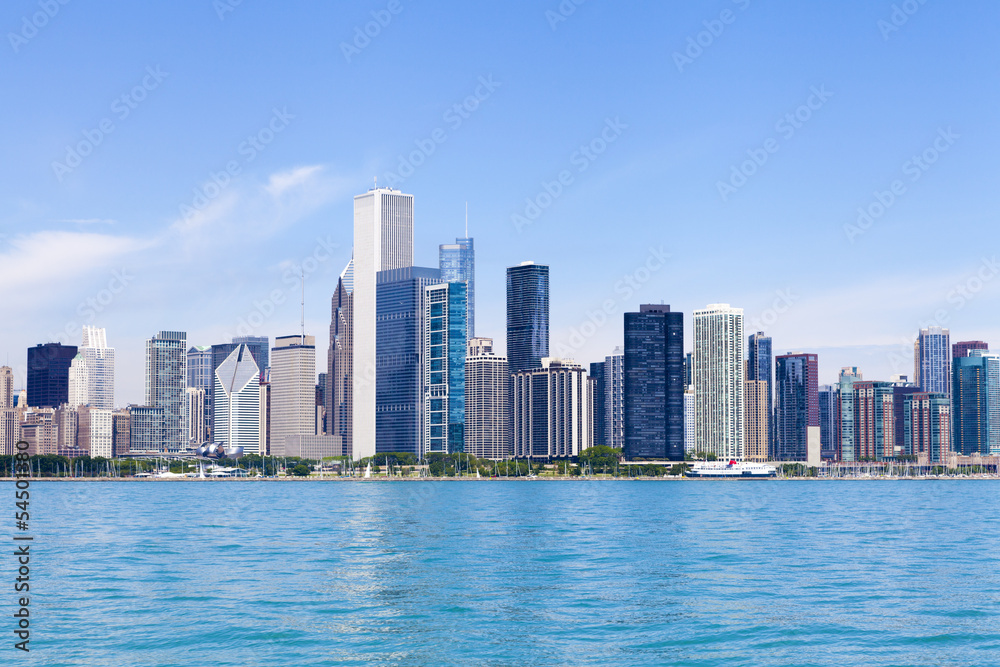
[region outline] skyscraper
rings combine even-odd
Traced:
[[[1000,455],[1000,354],[979,348],[968,351],[970,357],[981,357],[985,360],[986,370],[987,398],[987,445],[989,453],[993,455]]]
[[[20,438],[20,410],[14,406],[13,377],[13,370],[8,366],[1,366],[0,371],[0,455],[10,456],[16,453],[16,444]]]
[[[772,458],[780,458],[775,451],[776,431],[777,425],[774,412],[774,391],[773,354],[772,339],[759,331],[749,336],[748,345],[748,362],[746,368],[747,380],[762,381],[767,383],[766,393],[767,399],[766,411],[768,415],[768,428],[767,439],[768,455]]]
[[[328,349],[327,376],[328,387],[325,395],[327,403],[327,434],[340,438],[341,448],[345,455],[351,455],[352,404],[353,378],[352,368],[353,358],[352,331],[353,327],[352,320],[353,258],[341,273],[331,304],[330,344]]]
[[[263,379],[264,372],[269,366],[269,336],[251,336],[236,336],[232,338],[232,343],[237,345],[242,344],[247,344],[254,358],[254,362],[256,363],[260,370],[261,379]]]
[[[851,386],[853,398],[853,434],[852,439],[857,460],[881,461],[896,457],[895,418],[895,394],[892,382],[859,380],[853,382]]]
[[[528,261],[506,269],[507,352],[510,374],[524,370],[541,368],[541,359],[549,355],[549,267]]]
[[[503,459],[510,455],[509,430],[509,392],[510,378],[506,357],[494,355],[492,347],[493,341],[488,338],[474,338],[469,341],[465,363],[465,451],[478,458]]]
[[[213,427],[213,441],[224,445],[227,453],[242,447],[245,454],[260,454],[260,371],[247,344],[239,344],[215,371],[214,388],[215,421]]]
[[[860,456],[856,447],[855,428],[855,395],[853,385],[863,379],[858,367],[843,367],[839,375],[838,394],[839,399],[837,427],[839,432],[838,443],[838,460],[844,462],[856,462]]]
[[[814,438],[819,441],[820,419],[818,393],[818,358],[816,354],[791,353],[777,356],[775,360],[776,377],[775,382],[775,459],[785,461],[807,461],[810,429],[815,429]]]
[[[129,448],[130,453],[140,452],[148,453],[161,451],[164,438],[164,409],[159,407],[143,406],[130,406],[129,411],[130,415]]]
[[[983,341],[961,341],[952,345],[952,350],[953,358],[959,358],[969,356],[969,352],[973,350],[989,350],[989,345]]]
[[[269,422],[271,447],[283,449],[285,436],[315,435],[315,388],[316,376],[315,353],[315,337],[306,335],[277,336],[270,357],[271,368],[270,372],[271,412]]]
[[[78,347],[59,343],[37,344],[27,350],[27,379],[26,384],[28,405],[35,407],[57,407],[68,402],[69,394],[69,368],[78,351]]]
[[[405,452],[420,456],[424,434],[425,387],[424,354],[426,343],[426,287],[440,283],[440,271],[435,268],[411,267],[379,272],[377,287],[376,348],[376,453]]]
[[[746,434],[745,449],[745,459],[751,461],[766,461],[768,457],[768,435],[769,429],[768,396],[768,383],[762,380],[746,380],[745,397],[745,430]]]
[[[208,439],[211,433],[213,377],[213,359],[212,346],[191,346],[187,352],[187,360],[188,374],[187,383],[188,389],[201,390],[204,404],[198,412],[202,417],[202,425],[191,423],[189,429],[192,437],[196,440],[200,438],[202,442]],[[189,414],[189,421],[193,422],[194,411]]]
[[[951,394],[951,371],[952,349],[950,343],[949,329],[933,326],[928,328],[920,330],[914,345],[914,382],[923,392]]]
[[[612,354],[606,357],[603,366],[604,371],[603,394],[595,397],[596,403],[593,407],[594,412],[603,411],[605,429],[603,435],[604,445],[618,449],[624,449],[625,394],[624,389],[624,348],[616,347]],[[592,437],[595,439],[601,436],[595,432]]]
[[[589,378],[594,386],[594,399],[592,407],[592,437],[593,445],[606,445],[606,416],[607,412],[605,404],[605,362],[591,362],[589,370]]]
[[[919,464],[946,463],[951,449],[951,433],[952,425],[950,397],[944,394],[919,392],[906,395],[903,400],[904,442],[903,454],[914,456]]]
[[[426,452],[439,452],[452,453],[464,451],[465,439],[465,366],[467,322],[466,318],[467,294],[464,281],[426,286],[424,330],[424,361],[423,365],[425,393],[424,422],[425,435],[424,446]]]
[[[378,272],[413,266],[413,196],[392,189],[376,188],[354,198],[354,231],[352,339],[353,350],[352,433],[352,450],[355,460],[376,454],[376,296]]]
[[[571,360],[554,359],[542,358],[540,368],[519,371],[513,374],[512,414],[513,418],[512,430],[513,434],[512,448],[514,457],[551,458],[563,458],[576,456],[590,446],[588,390],[586,373],[582,367]]]
[[[839,423],[838,414],[839,396],[838,385],[821,385],[818,390],[821,448],[821,454],[824,459],[831,460],[836,460],[839,452],[839,431],[836,427]]]
[[[743,309],[733,308],[728,304],[710,304],[705,308],[694,312],[694,369],[696,436],[696,449],[726,459],[742,459],[744,436],[744,397],[745,381]]]
[[[205,409],[208,403],[205,390],[201,388],[189,387],[186,390],[188,417],[188,439],[189,447],[197,447],[208,441],[208,431],[206,427]]]
[[[264,374],[270,359],[268,347],[270,337],[264,336],[242,336],[233,338],[231,342],[211,345],[211,356],[210,385],[206,391],[208,399],[209,409],[206,418],[208,422],[210,435],[214,437],[210,430],[214,427],[215,418],[214,411],[214,378],[217,369],[239,345],[246,344],[249,350],[261,372],[261,380],[265,379]]]
[[[474,338],[475,288],[475,259],[473,238],[465,238],[456,238],[455,244],[443,244],[439,246],[439,264],[441,275],[441,280],[445,282],[467,282],[467,293],[468,303],[467,307],[468,317],[467,339]]]
[[[179,451],[188,445],[187,401],[185,392],[187,377],[186,353],[187,343],[185,332],[162,331],[146,341],[145,368],[145,403],[147,407],[161,408],[163,412],[161,451]]]
[[[115,349],[107,346],[105,329],[83,325],[82,344],[78,349],[78,353],[71,364],[69,375],[69,404],[73,406],[86,405],[99,409],[111,410],[114,404],[115,368]]]
[[[642,304],[639,312],[624,313],[624,352],[622,358],[623,417],[621,442],[626,457],[680,460],[684,459],[684,437],[683,368],[684,364],[683,313],[671,311],[669,305]]]

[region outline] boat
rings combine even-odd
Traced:
[[[693,467],[685,472],[685,477],[700,478],[734,478],[738,479],[757,478],[768,478],[777,476],[777,468],[763,463],[730,460],[723,461],[695,462]]]

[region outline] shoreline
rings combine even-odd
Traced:
[[[274,477],[260,478],[236,477],[214,478],[181,477],[171,478],[97,477],[0,477],[0,482],[13,482],[20,479],[35,483],[40,482],[92,482],[101,483],[122,482],[133,483],[156,482],[230,482],[250,483],[269,482],[359,482],[363,483],[412,482],[574,482],[590,481],[611,482],[768,482],[792,482],[796,481],[819,482],[839,482],[846,481],[869,482],[898,481],[948,481],[991,480],[1000,481],[1000,477],[983,475],[963,476],[905,476],[883,477],[777,477],[751,479],[738,477],[728,478],[643,477],[624,478],[604,477],[541,477],[531,478],[519,477],[509,478],[403,477],[373,477],[368,479],[353,477]]]

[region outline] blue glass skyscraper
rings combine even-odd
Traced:
[[[426,287],[424,367],[425,389],[425,451],[451,453],[464,451],[465,397],[465,370],[467,319],[467,288],[465,282],[453,282]]]
[[[455,244],[443,244],[439,246],[439,262],[442,282],[467,282],[467,314],[468,323],[466,335],[468,339],[474,338],[475,288],[475,265],[474,244],[472,238],[456,238]]]
[[[540,368],[542,357],[549,357],[549,267],[528,261],[507,269],[506,293],[507,327],[507,354],[510,373]]]
[[[767,405],[766,409],[768,417],[768,452],[771,458],[777,458],[776,444],[776,422],[773,403],[774,385],[772,339],[763,332],[757,332],[749,336],[746,381],[763,381],[767,383]]]

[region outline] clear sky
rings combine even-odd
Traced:
[[[285,335],[299,331],[298,267],[306,260],[306,332],[317,336],[319,366],[325,366],[331,292],[352,250],[352,197],[379,181],[415,195],[417,264],[436,266],[438,245],[463,234],[466,201],[477,252],[477,333],[504,343],[504,268],[527,259],[550,264],[552,348],[586,363],[601,359],[622,341],[622,312],[662,301],[687,314],[690,349],[690,311],[721,301],[746,309],[748,332],[760,327],[773,336],[775,350],[819,352],[821,381],[832,381],[841,365],[858,365],[869,380],[912,371],[912,341],[922,324],[950,326],[953,340],[982,339],[1000,347],[1000,275],[996,240],[1000,134],[1000,3],[984,1],[674,2],[333,2],[205,0],[162,3],[8,0],[0,5],[0,128],[0,282],[3,292],[0,349],[23,386],[26,346],[51,340],[80,344],[79,324],[103,326],[118,352],[117,403],[142,402],[144,339],[161,330],[186,330],[190,345],[223,342],[246,321],[255,335]]]

